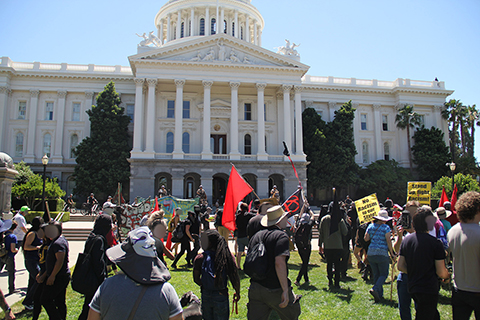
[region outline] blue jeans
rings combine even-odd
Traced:
[[[229,320],[229,305],[228,294],[223,296],[220,292],[216,291],[202,290],[202,302],[201,306],[202,310],[202,315],[203,319],[208,320]]]
[[[37,275],[40,271],[39,263],[37,260],[29,259],[25,259],[24,262],[29,275],[28,287],[26,296],[23,302],[24,305],[33,305],[33,299],[38,286],[38,282],[36,281],[36,277]]]
[[[371,288],[378,293],[381,298],[383,298],[383,285],[388,276],[389,270],[389,264],[390,260],[389,256],[375,255],[368,255],[368,260],[372,269],[374,280],[374,286]]]
[[[401,272],[398,277],[397,282],[398,305],[401,320],[412,320],[411,311],[411,296],[408,291],[408,278],[407,274]]]

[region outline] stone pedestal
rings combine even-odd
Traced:
[[[6,214],[10,214],[11,202],[11,193],[12,185],[18,173],[14,168],[12,158],[8,155],[4,153],[0,152],[0,210],[2,217]]]

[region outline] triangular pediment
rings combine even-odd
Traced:
[[[259,46],[250,43],[225,34],[219,34],[211,36],[202,36],[189,38],[179,39],[159,48],[153,48],[149,51],[128,57],[134,70],[136,63],[180,64],[194,67],[216,66],[227,67],[235,67],[277,68],[295,69],[301,72],[307,72],[310,67],[286,56],[272,52]]]

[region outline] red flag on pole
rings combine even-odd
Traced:
[[[235,230],[235,213],[238,203],[248,194],[254,190],[242,177],[237,171],[235,167],[232,165],[225,198],[223,214],[222,219],[222,225],[231,231]]]
[[[443,187],[442,194],[440,199],[439,206],[439,207],[443,207],[444,202],[450,201],[449,200],[446,193],[444,185]]]
[[[172,232],[168,232],[167,240],[166,242],[166,246],[168,250],[171,250],[172,246]],[[172,220],[176,219],[175,218],[176,213],[174,209],[172,216]],[[173,221],[172,222],[173,224]],[[170,226],[170,223],[169,224]]]
[[[455,205],[457,201],[457,196],[458,190],[456,185],[455,183],[454,188],[452,193],[451,202],[451,207],[452,215],[446,219],[451,223],[452,226],[459,222],[456,214]]]
[[[159,207],[158,200],[157,196],[155,196],[155,206],[152,212],[159,211]]]

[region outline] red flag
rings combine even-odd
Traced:
[[[158,200],[157,196],[155,196],[155,206],[152,212],[159,211],[159,207]]]
[[[229,179],[224,203],[224,207],[222,219],[222,225],[231,231],[235,230],[235,211],[239,202],[248,194],[254,190],[239,174],[232,164],[232,167]]]
[[[442,194],[440,199],[439,206],[439,207],[443,207],[444,202],[450,201],[449,200],[446,193],[444,185],[443,187]]]
[[[172,246],[172,232],[168,232],[167,240],[166,242],[166,246],[168,250],[171,250]],[[174,209],[174,211],[172,216],[172,220],[176,219],[175,218],[176,213]]]
[[[457,196],[458,190],[456,185],[455,183],[454,188],[452,193],[451,202],[451,207],[452,215],[446,219],[451,223],[452,226],[459,222],[457,216],[455,208],[455,205],[457,201]]]

